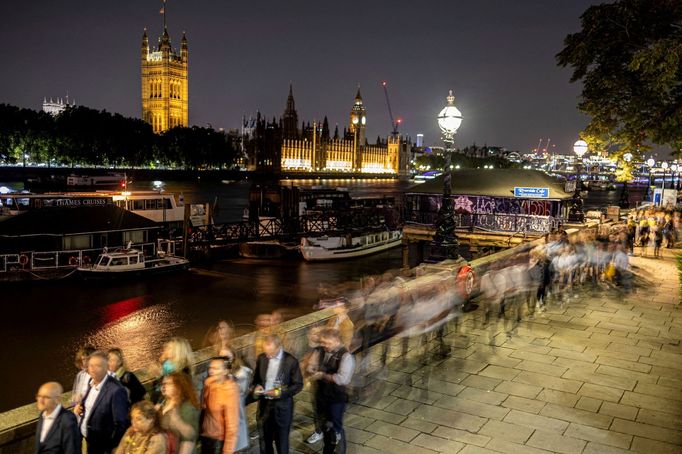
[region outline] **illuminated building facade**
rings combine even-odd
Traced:
[[[188,126],[188,51],[187,40],[183,32],[179,54],[172,49],[169,35],[165,26],[157,48],[150,50],[146,28],[142,37],[141,54],[141,85],[142,119],[151,124],[155,133],[160,133],[176,126]]]
[[[338,128],[331,138],[326,118],[322,124],[316,123],[298,128],[298,121],[292,89],[290,88],[286,109],[280,122],[282,130],[281,161],[281,172],[325,172],[390,174],[394,175],[403,174],[407,169],[406,164],[409,156],[399,137],[390,137],[385,142],[379,139],[375,145],[368,144],[366,138],[366,112],[359,88],[350,113],[349,126],[344,131],[343,135],[339,137]]]
[[[75,101],[69,101],[69,97],[67,93],[66,99],[58,98],[54,101],[51,97],[49,101],[45,97],[42,106],[42,110],[50,115],[55,116],[59,114],[64,111],[68,107],[75,107]]]

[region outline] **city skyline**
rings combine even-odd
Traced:
[[[267,118],[282,116],[291,82],[300,119],[313,122],[327,116],[331,127],[345,128],[358,84],[367,108],[367,138],[389,135],[391,127],[381,82],[387,80],[394,116],[402,118],[401,133],[415,138],[422,132],[425,145],[438,145],[441,137],[434,117],[444,104],[447,91],[452,88],[464,119],[457,138],[457,146],[480,145],[503,146],[525,152],[535,148],[540,138],[552,140],[556,152],[568,153],[587,119],[576,110],[581,85],[569,83],[570,70],[557,68],[553,56],[563,48],[563,37],[580,29],[579,17],[593,1],[582,0],[549,5],[541,1],[510,2],[487,0],[474,5],[462,2],[444,5],[437,2],[416,6],[407,2],[374,2],[359,9],[329,7],[315,11],[308,2],[261,2],[251,5],[206,1],[198,6],[171,0],[166,5],[168,29],[174,49],[179,48],[181,34],[186,31],[189,43],[189,124],[229,129],[239,127],[242,117],[260,112]],[[0,11],[8,20],[0,35],[8,45],[7,70],[0,75],[0,101],[38,110],[44,97],[71,96],[78,104],[140,118],[139,42],[146,27],[152,45],[162,32],[161,1],[119,2],[115,5],[71,0],[57,4],[0,6]]]

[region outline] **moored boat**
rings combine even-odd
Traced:
[[[308,261],[322,261],[337,260],[360,257],[383,251],[397,246],[401,244],[402,234],[401,230],[386,230],[375,232],[368,232],[361,234],[350,234],[343,236],[333,236],[305,237],[301,238],[301,244],[300,251],[304,259]]]
[[[78,274],[85,278],[116,278],[157,274],[176,271],[185,270],[189,268],[189,261],[184,258],[171,255],[160,255],[151,259],[146,259],[143,252],[137,249],[127,248],[123,249],[117,249],[111,252],[104,250],[91,265],[85,265],[77,268]]]

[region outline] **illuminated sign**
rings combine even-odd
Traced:
[[[514,196],[521,198],[549,198],[549,188],[538,188],[514,187]]]
[[[97,198],[66,198],[44,199],[41,200],[43,207],[68,207],[91,206],[104,206],[112,203],[112,199],[105,197],[99,197]]]

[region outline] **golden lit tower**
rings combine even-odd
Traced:
[[[183,31],[180,53],[174,52],[171,46],[171,41],[165,25],[165,5],[164,8],[164,31],[159,41],[158,49],[150,52],[148,37],[145,29],[142,40],[141,55],[141,77],[142,119],[151,124],[155,133],[159,133],[176,126],[188,126],[188,51],[187,40]]]
[[[350,124],[349,131],[353,134],[357,133],[357,141],[359,146],[364,146],[366,141],[366,112],[360,92],[359,86],[358,88],[353,107],[350,114]]]

